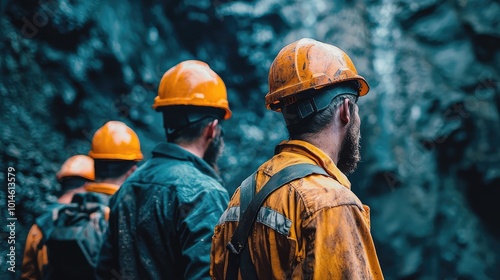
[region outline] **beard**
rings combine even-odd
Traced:
[[[353,173],[357,167],[357,163],[361,160],[360,153],[360,123],[354,124],[353,122],[348,129],[342,143],[340,148],[338,161],[337,166],[341,172],[347,175]]]
[[[217,163],[219,158],[222,153],[223,147],[224,147],[224,143],[223,139],[219,134],[209,145],[203,157],[204,160],[218,173],[219,173],[219,169]]]

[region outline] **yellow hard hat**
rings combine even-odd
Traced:
[[[303,38],[286,46],[280,51],[270,67],[268,79],[269,91],[265,98],[267,108],[277,111],[281,111],[281,108],[297,102],[297,93],[303,92],[309,89],[318,89],[339,83],[350,81],[357,81],[359,85],[358,92],[359,96],[366,95],[369,90],[369,86],[365,79],[359,75],[353,63],[347,54],[337,47],[308,38]]]
[[[94,170],[94,160],[86,155],[76,155],[69,158],[64,162],[56,176],[59,181],[66,177],[81,177],[92,181],[95,179]]]
[[[218,108],[225,111],[224,119],[229,119],[232,115],[228,104],[226,87],[221,78],[204,62],[195,60],[189,60],[180,63],[169,69],[163,76],[160,82],[158,91],[158,95],[155,99],[152,107],[155,109],[165,106],[186,105]]]
[[[140,142],[138,136],[133,130],[123,123],[118,121],[109,121],[102,127],[95,132],[92,141],[92,148],[88,155],[95,159],[124,160],[131,160],[138,161],[143,159],[143,155],[140,148]]]

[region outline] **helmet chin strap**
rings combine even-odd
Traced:
[[[341,95],[352,95],[357,98],[359,94],[358,90],[354,87],[348,84],[342,84],[331,88],[318,90],[313,89],[300,94],[303,96],[309,96],[287,106],[281,108],[287,126],[295,124],[306,118],[307,118],[327,108],[334,98]]]

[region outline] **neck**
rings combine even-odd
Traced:
[[[110,184],[114,185],[121,186],[124,181],[125,181],[126,177],[123,176],[120,177],[115,179],[108,179],[96,180],[95,183],[103,183]]]
[[[178,146],[187,151],[199,157],[199,158],[203,158],[205,153],[205,150],[199,145],[195,142],[187,144],[185,143],[177,143]]]
[[[332,133],[331,130],[326,129],[316,134],[307,135],[303,140],[312,144],[327,154],[336,165],[338,163],[338,159],[340,148],[341,138],[338,133]]]

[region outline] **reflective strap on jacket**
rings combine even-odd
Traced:
[[[283,235],[287,236],[289,234],[292,223],[292,221],[284,216],[284,215],[270,208],[266,207],[261,207],[258,213],[256,218],[256,222],[260,223],[267,226]],[[232,207],[226,210],[220,218],[217,226],[226,222],[238,222],[240,219],[240,207],[238,206],[236,207]]]

